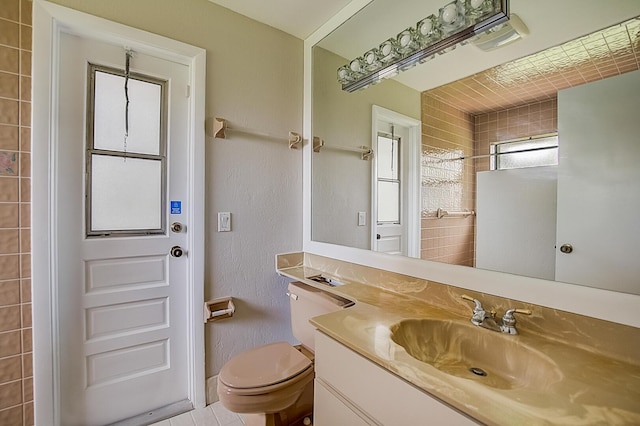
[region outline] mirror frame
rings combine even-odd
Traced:
[[[640,328],[640,315],[637,310],[640,305],[640,295],[636,295],[510,274],[379,253],[366,250],[313,241],[311,233],[312,207],[312,131],[312,78],[313,74],[312,53],[313,46],[363,8],[374,0],[353,0],[304,41],[304,74],[303,131],[305,143],[303,147],[303,251],[308,253],[433,281],[466,289],[530,303]]]

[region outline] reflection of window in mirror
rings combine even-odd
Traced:
[[[558,138],[556,134],[552,136],[546,136],[496,143],[491,144],[491,170],[501,170],[531,167],[557,165],[558,163]]]
[[[399,149],[400,143],[400,138],[379,134],[377,138],[376,162],[377,172],[378,202],[378,211],[377,224],[391,223],[400,224],[400,198],[401,190]]]

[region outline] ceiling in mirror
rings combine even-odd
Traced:
[[[430,95],[448,104],[455,105],[463,111],[474,114],[508,108],[532,102],[554,99],[560,90],[632,71],[640,68],[640,18],[635,18],[580,38],[523,58],[501,65],[429,91]]]
[[[531,35],[510,45],[488,53],[469,45],[458,48],[429,62],[427,66],[420,66],[406,71],[394,79],[420,92],[434,88],[487,69],[499,64],[511,61],[568,41],[637,15],[637,1],[617,0],[609,2],[604,7],[601,1],[567,0],[560,1],[546,0],[533,1],[527,0],[510,0],[510,11],[523,20]],[[322,40],[317,45],[342,57],[347,61],[390,38],[396,36],[399,32],[448,3],[446,0],[403,0],[401,7],[394,0],[375,0]]]

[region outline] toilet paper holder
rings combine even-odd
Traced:
[[[223,297],[204,302],[204,323],[216,321],[223,319],[233,317],[235,310],[235,306],[232,297]]]

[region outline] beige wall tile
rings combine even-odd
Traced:
[[[20,0],[0,0],[0,18],[2,18],[14,21],[18,21],[20,16],[19,14],[20,10]]]
[[[19,215],[20,213],[19,222],[21,227],[30,227],[31,223],[31,217],[30,219],[31,209],[31,205],[27,203],[20,203],[19,206]]]
[[[22,380],[18,380],[13,382],[7,383],[0,385],[0,409],[4,409],[21,403],[23,402],[22,395]]]
[[[29,401],[31,402],[27,402],[22,406],[24,407],[23,416],[23,425],[26,426],[33,426],[34,424],[34,410],[33,401]]]
[[[24,253],[23,254],[32,252],[31,251],[31,233],[29,228],[24,228],[20,229],[20,253]]]
[[[0,19],[0,44],[2,45],[19,48],[20,43],[20,31],[19,24],[12,22],[6,20]]]
[[[23,377],[27,378],[28,377],[32,377],[33,375],[33,364],[32,353],[23,353],[22,356],[23,366],[22,364],[23,370]]]
[[[32,328],[26,328],[22,330],[21,329],[22,337],[22,351],[25,352],[30,352],[33,350],[32,333]]]
[[[0,151],[0,176],[19,176],[19,161],[18,163],[19,155],[16,151]]]
[[[31,196],[30,192],[31,190],[31,183],[29,178],[24,178],[24,177],[19,180],[20,185],[19,200],[21,202],[30,202]]]
[[[4,124],[19,125],[19,112],[20,106],[17,100],[4,99],[0,99],[0,124]]]
[[[0,383],[4,383],[17,380],[22,378],[22,365],[21,356],[15,356],[7,358],[0,358]]]
[[[21,254],[20,257],[20,277],[23,278],[31,278],[31,255],[29,254]]]
[[[21,77],[20,78],[20,99],[24,101],[31,101],[31,77],[27,76],[23,76]]]
[[[31,51],[32,49],[32,30],[31,26],[24,25],[20,25],[20,49]]]
[[[19,93],[19,84],[20,80],[18,74],[12,74],[4,72],[0,72],[0,97],[15,99],[18,99]]]
[[[20,210],[20,205],[17,203],[0,203],[0,228],[16,228],[19,226],[20,218],[19,214]]]
[[[5,254],[20,253],[20,231],[17,229],[0,229],[0,255]]]
[[[23,426],[23,405],[14,407],[3,410],[0,410],[0,424],[10,426]]]
[[[19,127],[12,125],[0,125],[0,150],[10,150],[17,151],[19,147]]]
[[[20,125],[25,126],[30,126],[31,124],[31,103],[29,102],[20,102]]]
[[[30,51],[28,51],[22,50],[24,51],[20,51],[19,66],[19,71],[21,75],[26,75],[30,76],[31,74],[31,61],[32,55]]]
[[[25,304],[21,304],[21,318],[22,328],[28,328],[32,327],[32,305],[31,303],[27,303]],[[27,350],[24,348],[23,346],[23,350]]]
[[[19,154],[20,172],[20,176],[25,177],[30,177],[31,175],[31,154],[29,153],[24,153],[24,152]]]
[[[20,282],[20,299],[21,303],[27,303],[32,301],[31,296],[32,292],[31,285],[31,279],[21,279]]]
[[[33,0],[20,0],[20,22],[28,25],[32,25],[32,6]]]
[[[13,306],[0,307],[0,331],[10,331],[19,329],[21,325],[21,312],[20,305],[11,305]]]
[[[20,303],[20,297],[21,289],[19,280],[13,280],[9,281],[0,281],[0,306],[13,305]]]
[[[23,401],[26,402],[33,401],[33,378],[25,378],[23,381]]]
[[[26,152],[30,152],[31,150],[31,129],[28,127],[21,127],[20,130],[19,138],[20,140],[19,145],[20,151]]]
[[[20,266],[19,255],[0,255],[0,280],[12,280],[20,278]]]
[[[0,357],[3,357],[21,354],[21,333],[19,329],[14,331],[0,333]]]
[[[12,73],[19,73],[20,69],[20,52],[18,49],[5,46],[0,46],[0,71],[6,71]]]

